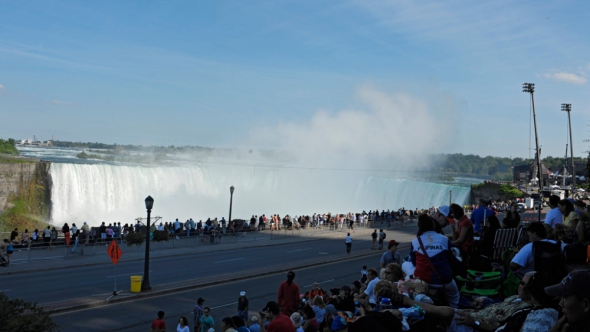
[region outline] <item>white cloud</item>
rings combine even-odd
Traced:
[[[546,78],[551,79],[568,83],[575,84],[582,84],[586,83],[587,79],[581,76],[572,73],[562,72],[552,74],[548,73],[543,76]]]

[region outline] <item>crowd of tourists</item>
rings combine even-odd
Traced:
[[[417,215],[417,236],[411,241],[409,255],[403,258],[397,250],[398,242],[390,240],[380,259],[379,266],[372,267],[363,266],[358,280],[330,290],[321,289],[315,282],[310,291],[302,293],[295,281],[295,272],[288,272],[286,280],[279,285],[276,298],[269,298],[265,307],[250,311],[245,291],[240,294],[235,316],[221,318],[221,331],[268,331],[273,332],[380,331],[548,331],[577,332],[590,331],[590,272],[587,227],[590,220],[584,202],[574,202],[554,196],[549,199],[550,209],[544,222],[524,223],[512,203],[501,222],[486,202],[481,202],[468,218],[463,207],[455,204]],[[205,306],[201,297],[195,306],[191,324],[182,316],[176,331],[192,331],[213,332],[214,322],[210,308]],[[521,237],[496,260],[486,249],[496,247],[495,233],[502,229],[520,229]],[[448,227],[452,232],[445,236]]]

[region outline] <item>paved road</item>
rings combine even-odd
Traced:
[[[212,315],[216,322],[215,331],[220,331],[220,322],[223,317],[235,315],[238,295],[240,291],[246,291],[251,307],[250,315],[255,314],[270,300],[276,301],[278,285],[287,278],[285,273],[281,273],[262,277],[207,287],[200,289],[133,301],[120,303],[98,308],[53,315],[53,319],[67,331],[147,331],[158,310],[164,310],[166,314],[165,320],[169,331],[176,329],[176,325],[180,316],[186,316],[190,321],[192,317],[192,310],[198,297],[206,299],[205,305],[212,308]],[[327,262],[314,267],[295,270],[296,274],[295,282],[299,285],[301,292],[309,291],[313,282],[319,282],[322,288],[328,290],[345,284],[349,285],[355,280],[360,279],[360,270],[363,265],[374,266],[378,264],[382,251],[371,256],[352,259],[331,264]],[[407,255],[408,250],[399,250],[403,255]]]
[[[191,279],[222,275],[234,272],[263,268],[270,265],[289,263],[295,265],[314,256],[321,255],[328,261],[334,256],[345,252],[344,240],[334,239],[327,240],[285,244],[278,246],[243,248],[231,251],[223,251],[194,254],[186,253],[175,256],[150,259],[150,283],[154,285],[177,282]],[[35,272],[22,275],[9,275],[2,278],[2,289],[8,296],[17,296],[23,300],[37,300],[40,304],[95,294],[112,292],[114,285],[114,277],[116,272],[119,289],[130,289],[130,275],[143,275],[144,261],[119,262],[116,269],[113,265],[72,267],[65,269]],[[355,241],[355,247],[370,247],[370,243],[365,241]]]

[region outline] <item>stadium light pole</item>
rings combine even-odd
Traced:
[[[572,136],[571,119],[570,115],[571,109],[571,104],[561,104],[561,111],[563,111],[567,112],[568,116],[569,129],[570,143],[570,153],[572,172],[572,192],[575,188],[576,181],[575,174],[575,168],[573,152],[573,141]],[[572,194],[573,196],[573,191]]]
[[[535,133],[535,139],[537,159],[538,174],[538,178],[539,194],[543,195],[542,194],[543,186],[543,180],[541,164],[540,150],[539,146],[538,133],[537,127],[536,114],[534,100],[534,95],[535,83],[523,83],[523,92],[530,93],[531,97],[532,106],[534,123]]]
[[[151,290],[149,279],[149,262],[150,226],[150,216],[154,201],[154,199],[149,195],[145,200],[145,204],[147,211],[147,217],[146,240],[145,254],[144,267],[144,274],[141,287],[141,291]]]
[[[235,189],[234,186],[231,186],[230,189],[230,204],[229,215],[228,226],[231,222],[232,214],[232,212],[233,194]]]

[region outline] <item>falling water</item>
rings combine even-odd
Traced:
[[[390,177],[363,171],[343,171],[217,164],[207,164],[176,167],[127,166],[102,164],[53,163],[50,169],[53,184],[51,192],[53,223],[88,221],[92,226],[102,221],[127,223],[145,214],[144,199],[150,194],[155,200],[152,215],[162,216],[165,221],[192,218],[196,220],[229,215],[230,186],[234,186],[232,218],[249,218],[253,215],[267,214],[294,215],[330,212],[339,213],[376,209],[423,208],[448,204],[451,190],[454,203],[463,204],[467,202],[470,190],[468,185],[453,185]]]

